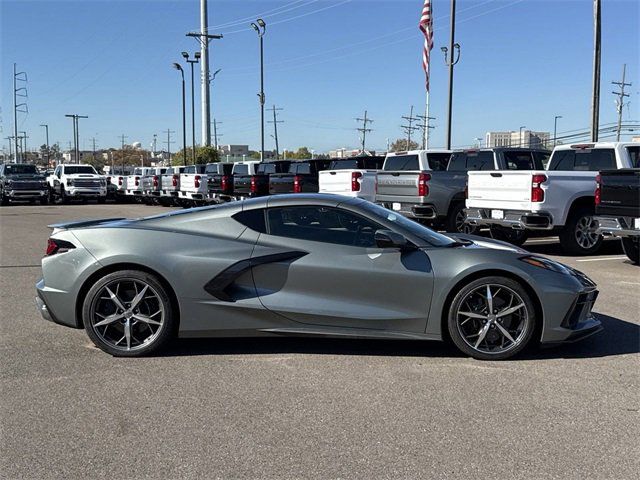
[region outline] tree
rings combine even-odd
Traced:
[[[199,164],[214,163],[219,161],[219,153],[214,147],[206,146],[197,146],[195,151],[196,155],[196,163]],[[172,165],[177,166],[184,165],[184,150],[180,150],[180,151],[172,155],[172,159],[171,161]],[[193,164],[193,157],[192,153],[193,151],[191,147],[187,147],[186,152],[187,155],[186,160],[187,165]]]
[[[406,138],[401,138],[394,141],[390,146],[389,151],[392,152],[412,150],[416,150],[420,148],[417,142],[412,141],[408,142]]]
[[[296,159],[309,159],[313,156],[312,155],[307,147],[299,147],[297,151],[295,152],[288,152],[287,154],[287,158]]]

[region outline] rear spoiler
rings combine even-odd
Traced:
[[[53,229],[52,234],[56,233],[60,231],[67,230],[73,228],[83,228],[93,226],[97,226],[108,223],[125,220],[127,219],[124,217],[114,217],[116,218],[99,219],[85,220],[70,222],[59,223],[48,225],[49,228]]]

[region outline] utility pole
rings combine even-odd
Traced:
[[[152,149],[153,155],[154,161],[156,157],[157,145],[157,134],[154,133],[153,136]]]
[[[128,137],[123,134],[122,135],[118,137],[121,141],[121,145],[122,165],[122,171],[124,175],[125,160],[124,149],[125,145],[125,141]]]
[[[403,128],[407,136],[407,150],[410,150],[411,136],[413,131],[418,129],[418,126],[413,125],[414,121],[418,120],[418,117],[413,117],[413,105],[410,106],[410,112],[409,116],[402,116],[403,119],[407,120],[408,125],[401,125],[401,128]]]
[[[593,72],[592,102],[591,109],[592,114],[591,123],[591,142],[598,142],[599,118],[600,86],[601,52],[601,0],[594,0],[594,49]]]
[[[422,129],[422,149],[425,150],[429,148],[428,142],[429,138],[429,134],[430,130],[434,129],[436,127],[430,124],[430,120],[434,120],[437,118],[423,115],[417,115],[418,120],[419,118],[423,122],[417,126]]]
[[[612,93],[619,97],[616,100],[616,105],[618,116],[617,128],[616,141],[620,141],[621,129],[622,118],[622,114],[623,108],[625,104],[624,97],[629,97],[629,94],[625,94],[625,87],[633,85],[630,83],[625,83],[626,73],[626,63],[623,66],[622,80],[619,82],[613,81],[612,84],[616,85],[620,88],[620,92],[613,91]]]
[[[217,125],[224,123],[222,122],[217,122],[217,121],[214,117],[213,121],[214,133],[214,145],[216,150],[218,150],[218,138],[222,136],[224,135],[222,134],[218,134],[217,131]]]
[[[201,46],[201,79],[202,83],[201,87],[202,133],[202,142],[204,146],[211,146],[210,124],[211,122],[210,93],[209,56],[209,43],[211,39],[221,39],[224,35],[216,35],[208,34],[208,17],[207,0],[200,0],[201,25],[200,32],[190,32],[185,35],[197,39]]]
[[[368,113],[365,109],[363,118],[356,118],[355,120],[358,122],[363,122],[363,126],[355,129],[361,133],[361,148],[363,155],[365,151],[366,141],[366,133],[372,131],[372,129],[367,127],[367,123],[373,123],[373,121],[367,117]]]
[[[28,160],[27,137],[28,139],[27,132],[24,131],[20,131],[22,142],[22,152],[24,155],[24,160]]]
[[[66,114],[65,117],[73,118],[74,138],[74,152],[76,163],[80,163],[79,150],[79,128],[78,119],[82,118],[85,119],[89,116],[85,116],[76,114]]]
[[[13,154],[12,148],[13,144],[13,136],[7,136],[9,137],[5,137],[5,139],[9,140],[9,162],[10,164]]]
[[[19,138],[18,134],[17,113],[28,113],[28,107],[26,101],[18,103],[18,97],[27,99],[27,92],[26,87],[18,87],[17,83],[18,81],[27,82],[27,77],[25,72],[17,72],[17,64],[14,62],[13,69],[13,89],[14,111],[14,129],[15,155],[15,163],[20,163],[20,154],[18,144]]]
[[[49,166],[50,160],[50,156],[49,137],[49,128],[48,124],[40,124],[41,127],[45,127],[46,137],[46,141],[47,161],[47,166]]]
[[[169,165],[171,165],[171,143],[175,143],[171,138],[171,134],[176,132],[169,130],[171,129],[167,129],[165,133],[167,134],[167,139],[164,143],[167,145],[167,149]]]
[[[273,121],[269,121],[266,123],[273,123],[274,127],[274,135],[276,151],[276,155],[275,156],[276,160],[279,159],[279,150],[278,135],[277,124],[279,123],[283,123],[285,122],[281,120],[277,120],[277,111],[279,111],[283,110],[282,108],[278,108],[277,109],[275,105],[273,105],[271,111],[272,109],[273,117]]]
[[[92,157],[95,162],[96,146],[96,141],[95,137],[93,137],[91,138],[92,144]]]
[[[447,128],[446,139],[446,149],[451,149],[451,136],[452,114],[453,83],[454,67],[458,62],[460,58],[460,45],[455,42],[455,6],[456,0],[451,0],[450,27],[450,38],[449,49],[446,47],[441,47],[445,57],[445,63],[448,67],[449,71],[448,92]],[[455,50],[457,53],[457,58],[454,52]],[[448,51],[450,55],[449,59]]]

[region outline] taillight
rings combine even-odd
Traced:
[[[541,186],[547,179],[546,175],[539,174],[541,175],[532,175],[531,194],[531,202],[544,202],[544,191]]]
[[[431,175],[428,173],[420,173],[418,179],[418,196],[428,196],[429,192],[428,181],[431,180]]]
[[[257,193],[257,180],[255,176],[252,176],[250,182],[250,192],[253,193]]]
[[[598,206],[601,204],[601,176],[597,174],[596,179],[595,200],[595,205]]]
[[[362,173],[360,172],[352,172],[351,177],[351,190],[352,192],[356,192],[360,191],[361,187],[360,179],[362,178]]]
[[[173,187],[177,187],[178,185],[179,176],[178,174],[174,174],[172,178],[172,183]]]
[[[140,177],[137,177],[136,175],[135,180],[135,186],[139,186]]]
[[[159,180],[158,176],[153,176],[153,187],[155,188],[159,186]]]
[[[47,242],[46,250],[45,252],[45,256],[50,256],[59,253],[63,253],[76,247],[71,243],[66,241],[49,238]]]
[[[293,192],[296,193],[301,193],[302,191],[302,179],[299,175],[295,175],[293,181]]]
[[[118,185],[121,186],[123,185],[123,177],[118,177]]]
[[[229,190],[230,184],[229,177],[225,175],[223,175],[221,181],[221,189],[223,192],[227,192],[228,188]]]
[[[194,178],[194,184],[195,188],[199,188],[200,187],[200,183],[201,177],[200,175],[196,175]]]

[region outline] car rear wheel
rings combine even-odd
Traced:
[[[446,232],[471,234],[475,233],[476,227],[467,223],[466,222],[465,202],[459,202],[454,205],[448,215],[445,224]]]
[[[588,255],[595,254],[600,248],[603,241],[603,236],[597,233],[598,223],[594,219],[592,209],[586,208],[578,208],[568,218],[565,226],[559,234],[559,237],[562,249],[567,253],[573,255]]]
[[[623,237],[622,240],[623,249],[628,258],[636,265],[640,264],[640,237]]]
[[[131,357],[145,355],[159,350],[174,336],[176,322],[170,298],[165,289],[155,276],[145,272],[133,270],[126,270],[112,273],[98,280],[91,288],[84,299],[82,313],[85,330],[95,345],[111,355]]]
[[[508,228],[497,225],[492,225],[490,228],[490,234],[492,238],[498,240],[507,242],[516,246],[522,246],[527,240],[530,234],[525,230],[517,230],[512,228]]]
[[[522,351],[530,341],[535,330],[536,314],[531,298],[518,282],[505,277],[484,277],[476,280],[463,287],[456,295],[451,304],[448,319],[448,331],[453,342],[462,352],[474,358],[484,360],[500,360],[510,358]]]

